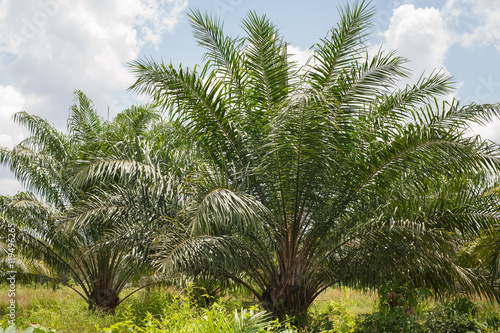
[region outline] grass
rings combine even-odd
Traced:
[[[252,300],[245,296],[231,295],[223,297],[213,309],[200,309],[195,307],[186,300],[178,289],[162,287],[149,291],[143,290],[130,297],[119,306],[114,316],[98,314],[87,311],[87,303],[67,287],[53,289],[48,286],[26,286],[18,285],[16,292],[16,326],[23,328],[28,327],[32,324],[38,324],[64,333],[83,332],[93,333],[108,332],[134,332],[149,325],[150,329],[145,329],[145,332],[183,332],[187,331],[204,332],[208,322],[215,322],[221,325],[230,325],[229,321],[233,320],[235,310],[240,310],[242,306],[251,307]],[[376,311],[378,293],[369,291],[363,292],[346,288],[332,288],[321,294],[311,308],[302,332],[352,332],[359,317]],[[478,298],[474,300],[480,311],[480,318],[498,317],[500,313],[499,304],[492,304],[486,300]],[[8,327],[6,313],[9,300],[6,285],[0,285],[0,326]],[[437,303],[431,299],[421,303],[421,313],[433,308]],[[221,328],[211,327],[214,332]]]
[[[318,297],[313,305],[313,309],[320,308],[326,304],[330,304],[333,302],[337,302],[346,307],[352,314],[357,315],[371,313],[376,305],[378,294],[374,291],[369,290],[365,291],[360,291],[344,287],[344,288],[329,288]]]
[[[105,327],[109,327],[132,317],[135,324],[141,325],[149,312],[153,318],[160,319],[165,316],[165,309],[171,312],[169,316],[185,316],[176,320],[191,320],[204,314],[192,308],[178,308],[179,304],[173,305],[176,301],[181,304],[186,301],[180,300],[181,291],[170,288],[158,288],[149,292],[141,291],[128,298],[117,309],[115,316],[101,315],[87,311],[87,303],[69,288],[58,288],[54,290],[50,287],[36,286],[18,286],[16,293],[16,323],[18,327],[27,327],[31,324],[37,324],[63,332],[76,332],[89,333],[100,332]],[[339,323],[344,312],[353,317],[361,313],[371,312],[376,297],[374,294],[364,293],[346,289],[331,289],[320,296],[312,308],[311,313],[318,313],[335,312]],[[246,297],[240,298],[233,294],[220,299],[219,304],[229,313],[253,302]],[[0,287],[0,325],[7,326],[6,312],[9,299],[5,285]],[[176,315],[171,311],[177,311]]]
[[[16,289],[16,326],[21,327],[27,327],[31,324],[40,324],[43,326],[56,329],[62,332],[97,332],[95,325],[97,324],[102,327],[110,326],[115,322],[115,318],[108,316],[102,316],[91,313],[87,311],[87,305],[85,301],[69,288],[59,288],[55,290],[51,288],[39,287],[27,287],[18,285]],[[6,316],[6,308],[9,301],[6,289],[0,288],[0,315],[3,321],[1,321],[3,327],[7,326]]]
[[[144,326],[146,322],[159,324],[165,317],[169,317],[172,330],[177,331],[172,325],[177,325],[180,333],[189,322],[194,322],[207,314],[193,306],[183,298],[180,290],[163,287],[154,289],[150,291],[142,290],[129,297],[118,307],[114,316],[88,312],[86,302],[73,291],[66,287],[54,289],[38,285],[26,286],[18,285],[16,292],[16,326],[23,328],[28,327],[32,324],[39,324],[45,327],[55,329],[59,332],[79,332],[86,333],[103,332],[103,328],[114,326],[118,327],[125,322],[130,322],[129,326],[135,325]],[[8,327],[7,308],[9,303],[8,290],[5,285],[0,285],[0,327]],[[241,308],[243,298],[239,301],[234,295],[226,297],[220,302],[221,308],[218,312],[222,314],[226,312]],[[123,295],[129,294],[130,290],[124,290]]]

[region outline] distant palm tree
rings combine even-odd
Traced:
[[[99,183],[88,177],[88,171],[113,158],[121,161],[123,173],[125,160],[129,164],[137,163],[144,165],[143,159],[150,159],[149,153],[154,155],[154,145],[144,144],[149,135],[164,139],[168,129],[155,109],[150,106],[132,107],[120,113],[114,121],[105,121],[97,115],[92,103],[82,92],[76,91],[77,104],[72,107],[68,122],[68,134],[61,133],[45,120],[23,112],[17,113],[14,118],[31,132],[31,136],[12,149],[2,148],[0,152],[0,162],[8,166],[23,184],[39,196],[29,193],[20,193],[12,197],[3,197],[1,208],[2,216],[2,236],[6,236],[6,222],[16,224],[16,250],[18,258],[31,259],[33,264],[41,260],[45,264],[19,273],[29,276],[41,276],[55,280],[70,287],[87,301],[90,309],[113,312],[120,302],[119,294],[128,283],[141,278],[151,267],[148,257],[153,238],[145,234],[129,236],[126,242],[111,241],[115,227],[127,225],[130,230],[146,231],[157,226],[145,225],[147,221],[124,217],[122,211],[122,221],[116,226],[109,222],[109,216],[113,214],[113,207],[88,206],[87,201],[92,198],[113,202],[120,194],[113,191],[113,175],[109,175],[106,182]],[[168,193],[164,193],[163,207],[171,203],[167,198]],[[76,289],[67,283],[69,278],[82,289]],[[175,207],[169,205],[165,217],[173,213]]]
[[[361,287],[375,287],[389,279],[401,279],[409,287],[428,287],[437,290],[494,293],[474,272],[457,265],[455,237],[467,237],[490,225],[498,213],[484,195],[491,171],[498,170],[498,147],[479,138],[465,136],[470,124],[486,122],[499,113],[499,105],[468,105],[462,108],[456,101],[439,104],[434,99],[452,92],[451,78],[439,72],[420,78],[416,84],[397,90],[396,83],[408,75],[403,59],[392,52],[368,54],[365,41],[374,11],[364,2],[342,9],[340,22],[313,48],[310,63],[302,67],[291,61],[288,45],[268,19],[251,12],[241,24],[247,36],[232,38],[224,35],[222,25],[218,20],[194,10],[190,15],[196,41],[206,50],[204,66],[189,69],[150,60],[134,61],[130,66],[138,78],[131,90],[149,95],[171,115],[171,119],[187,128],[205,156],[197,176],[191,179],[189,205],[178,218],[178,230],[166,229],[158,244],[157,261],[165,271],[229,278],[250,290],[266,309],[276,316],[303,315],[316,297],[327,287],[337,283]],[[482,179],[477,173],[487,174]]]

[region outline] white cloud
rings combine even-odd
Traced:
[[[395,9],[390,20],[390,25],[388,29],[384,34],[385,41],[384,48],[389,50],[398,49],[398,54],[411,60],[407,65],[418,78],[424,71],[428,74],[436,69],[446,71],[445,62],[446,54],[453,41],[452,34],[447,28],[439,9],[433,8],[416,8],[411,4],[405,4]]]
[[[391,18],[389,28],[383,35],[385,39],[384,48],[389,50],[397,49],[399,55],[406,57],[411,61],[407,66],[412,70],[414,75],[418,76],[424,71],[428,74],[435,69],[439,69],[448,72],[445,65],[446,55],[452,44],[459,43],[463,46],[468,47],[479,45],[494,45],[500,52],[500,2],[487,0],[447,0],[442,9],[432,8],[417,8],[412,4],[404,4],[395,9]],[[486,126],[474,126],[471,133],[480,133],[481,137],[495,141],[500,143],[500,120],[496,119]],[[474,92],[477,97],[481,96],[485,97],[491,95],[500,84],[495,78],[489,77],[481,79]],[[457,86],[464,85],[460,81]],[[447,100],[453,96],[447,96]]]
[[[12,148],[24,138],[24,134],[17,126],[13,126],[12,118],[13,114],[23,109],[25,104],[25,97],[18,90],[11,86],[4,86],[0,85],[0,147]],[[0,166],[0,195],[12,195],[23,189],[22,188],[21,184],[10,175],[4,167]]]
[[[484,139],[492,140],[493,141],[500,144],[500,119],[494,119],[492,122],[484,126],[476,125],[472,126],[472,128],[471,133],[480,134],[480,136]]]
[[[306,64],[311,58],[313,54],[311,51],[307,50],[303,50],[298,47],[297,47],[289,45],[287,47],[287,52],[290,57],[291,61],[296,63],[300,66],[302,66]]]
[[[389,51],[396,50],[397,54],[409,60],[403,65],[411,71],[411,76],[398,82],[398,87],[403,88],[408,84],[414,84],[421,75],[428,76],[432,73],[437,71],[447,74],[451,76],[445,65],[446,55],[454,40],[454,36],[453,32],[449,30],[443,17],[443,13],[439,9],[431,7],[421,8],[417,8],[412,4],[404,4],[395,8],[390,19],[390,24],[387,30],[383,34],[383,49]],[[445,100],[451,101],[455,96],[455,91],[443,96],[436,96],[440,101]]]
[[[0,6],[0,59],[4,59],[0,65],[0,70],[9,81],[3,83],[16,87],[25,97],[25,108],[29,113],[42,114],[62,128],[65,122],[68,109],[72,102],[72,90],[81,89],[94,100],[98,110],[104,113],[108,106],[121,108],[128,105],[117,105],[120,101],[129,100],[126,90],[134,81],[134,77],[125,65],[126,62],[136,59],[142,46],[149,43],[156,47],[165,32],[172,30],[187,5],[187,0],[86,0],[79,1],[58,0],[2,0]]]
[[[0,147],[6,147],[11,148],[16,144],[23,139],[23,134],[19,129],[12,125],[12,117],[14,113],[22,110],[25,104],[25,99],[20,92],[11,86],[0,86]]]
[[[11,178],[0,178],[0,195],[13,195],[17,193],[18,191],[22,191],[23,189],[22,185],[16,180]]]
[[[447,0],[443,10],[447,15],[447,20],[452,24],[456,24],[459,31],[460,37],[458,40],[463,47],[470,47],[490,45],[495,46],[500,53],[500,1],[482,0]]]
[[[148,44],[157,47],[163,34],[172,30],[187,6],[187,0],[81,0],[77,1],[63,0],[0,0],[0,102],[0,146],[11,147],[23,140],[21,129],[11,119],[13,113],[22,110],[44,117],[55,124],[58,129],[64,130],[69,107],[72,103],[74,89],[82,89],[95,103],[98,111],[104,116],[109,106],[112,114],[132,104],[144,101],[125,91],[135,80],[124,63],[137,58],[142,46]],[[20,185],[5,171],[0,176],[0,194],[12,193],[20,189]]]
[[[447,0],[443,8],[443,12],[446,13],[446,20],[451,29],[455,30],[457,36],[456,41],[462,46],[468,48],[474,48],[484,46],[494,46],[500,53],[500,1],[482,0]],[[476,87],[470,91],[471,95],[462,99],[466,104],[479,99],[488,101],[498,95],[498,91],[500,84],[499,78],[491,73],[486,76],[479,75]],[[485,126],[473,125],[472,133],[478,133],[484,138],[500,143],[500,119],[495,119],[490,123]]]

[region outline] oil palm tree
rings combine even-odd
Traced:
[[[138,78],[131,90],[148,95],[168,112],[172,120],[186,127],[197,141],[206,161],[190,184],[188,207],[177,216],[178,228],[166,231],[158,240],[157,264],[165,271],[228,278],[250,290],[269,312],[276,316],[303,315],[322,290],[334,284],[346,284],[359,287],[375,287],[389,279],[403,279],[408,286],[424,286],[437,290],[494,293],[480,277],[456,263],[455,237],[468,237],[491,224],[497,213],[493,206],[481,201],[493,170],[498,170],[498,146],[466,134],[470,124],[487,122],[499,113],[499,104],[460,106],[457,101],[439,103],[435,100],[452,92],[452,80],[443,73],[435,72],[402,89],[397,88],[398,81],[409,75],[403,58],[381,51],[369,55],[366,40],[373,11],[368,3],[360,2],[342,8],[340,22],[312,48],[310,62],[303,67],[291,61],[288,46],[269,19],[252,12],[241,22],[247,36],[234,38],[224,35],[221,21],[195,10],[190,15],[195,38],[206,51],[204,65],[191,69],[146,59],[132,62],[130,67]],[[488,174],[478,180],[477,173]]]
[[[162,131],[164,139],[167,128],[159,114],[152,106],[132,107],[120,113],[114,121],[104,121],[96,112],[91,101],[80,91],[76,91],[76,103],[71,109],[68,121],[68,134],[60,132],[45,120],[24,112],[17,113],[14,118],[31,132],[31,136],[12,149],[1,148],[0,161],[11,169],[18,179],[36,193],[21,193],[15,196],[2,198],[2,218],[17,226],[16,237],[18,256],[31,259],[32,264],[41,259],[50,269],[50,276],[46,270],[38,269],[23,272],[27,276],[41,276],[55,280],[70,287],[87,301],[89,309],[113,312],[120,302],[119,294],[128,283],[142,277],[149,267],[148,252],[152,239],[144,237],[133,239],[129,237],[126,242],[108,242],[115,226],[109,223],[108,214],[113,214],[111,207],[105,210],[101,207],[85,205],[89,198],[111,198],[113,174],[107,179],[111,182],[98,183],[86,178],[86,171],[98,165],[105,158],[113,158],[133,164],[141,163],[155,153],[155,145],[144,144],[149,136]],[[146,222],[122,216],[122,225],[141,226]],[[70,277],[82,290],[75,289],[67,283]],[[161,146],[161,140],[156,140],[156,145]],[[85,178],[86,182],[80,182],[80,178]],[[1,235],[6,235],[4,228]]]

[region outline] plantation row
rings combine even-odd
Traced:
[[[310,49],[314,53],[308,65],[294,63],[277,28],[266,17],[250,12],[241,24],[247,36],[233,38],[224,34],[221,21],[193,10],[190,15],[195,38],[206,51],[204,65],[190,69],[145,59],[128,64],[138,79],[129,90],[149,96],[153,104],[129,107],[111,120],[101,118],[84,92],[75,91],[75,104],[70,108],[67,132],[58,131],[49,121],[23,111],[14,118],[30,135],[14,148],[0,148],[0,160],[25,186],[28,191],[0,198],[2,274],[7,278],[15,271],[15,287],[33,281],[51,281],[70,288],[86,302],[88,310],[114,314],[135,291],[160,283],[187,282],[205,291],[204,306],[211,306],[212,297],[233,289],[245,291],[259,308],[273,318],[300,323],[317,297],[332,286],[379,290],[391,286],[384,299],[387,304],[386,314],[400,311],[406,321],[414,321],[412,295],[423,291],[436,298],[445,295],[484,296],[494,303],[500,299],[498,284],[500,247],[499,216],[500,146],[470,134],[471,125],[483,124],[500,115],[500,104],[460,105],[457,100],[441,102],[453,91],[451,78],[438,71],[400,89],[398,83],[409,76],[404,59],[391,52],[368,53],[366,39],[374,11],[368,3],[362,2],[342,8],[340,22]]]

